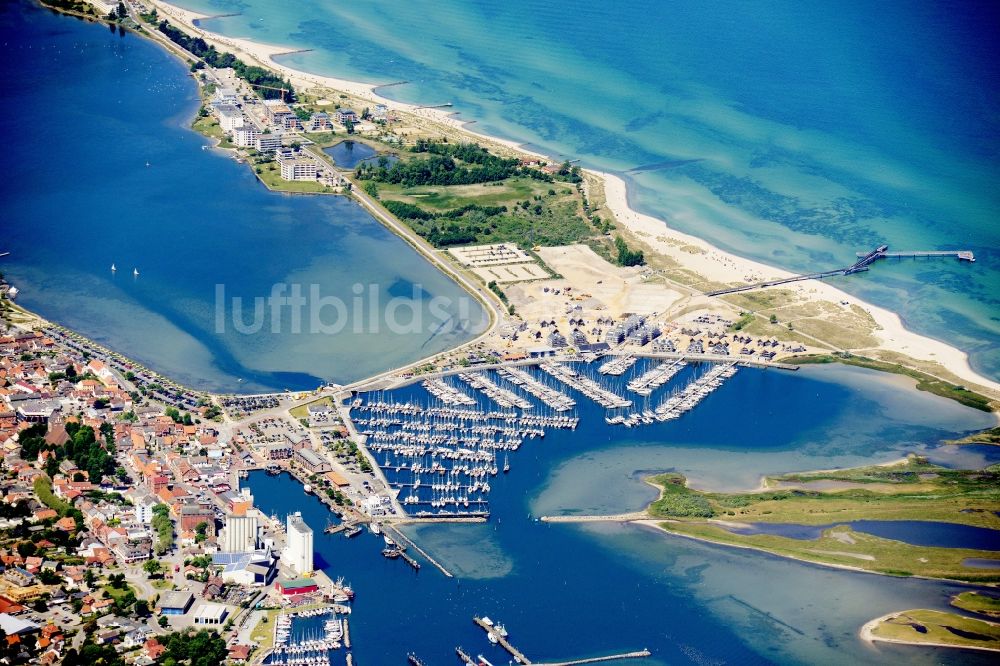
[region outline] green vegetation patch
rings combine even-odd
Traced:
[[[881,361],[844,352],[837,352],[832,354],[796,356],[780,359],[781,362],[800,365],[813,364],[840,363],[908,376],[916,380],[918,389],[949,398],[969,407],[988,412],[993,411],[993,404],[990,399],[965,388],[937,378],[922,372],[908,368],[900,364]]]
[[[792,474],[769,478],[767,482],[806,483],[824,481],[840,482],[843,486],[831,489],[779,488],[761,492],[727,493],[704,492],[687,488],[683,475],[669,474],[652,477],[651,482],[663,488],[663,497],[649,505],[649,514],[658,518],[714,517],[745,522],[795,523],[816,525],[865,519],[939,521],[1000,529],[1000,519],[994,510],[1000,505],[1000,468],[995,466],[982,470],[953,470],[927,463],[925,459],[913,457],[904,464],[892,466],[874,466],[826,472]]]
[[[960,593],[951,600],[951,604],[956,607],[968,611],[975,612],[995,617],[1000,617],[1000,597],[987,595],[980,592],[970,591]]]
[[[325,405],[331,407],[331,408],[335,406],[331,398],[327,397],[324,397],[317,400],[291,409],[289,414],[294,418],[299,419],[308,418],[308,407],[316,405]]]
[[[918,644],[936,644],[957,647],[971,647],[983,649],[1000,650],[1000,625],[982,620],[962,616],[952,613],[926,609],[913,609],[899,612],[877,623],[871,633],[874,638]]]
[[[981,583],[1000,582],[1000,571],[963,566],[963,561],[968,558],[995,558],[995,552],[969,549],[916,546],[855,531],[846,526],[837,526],[826,529],[818,539],[798,539],[768,534],[736,534],[720,524],[691,521],[662,522],[661,527],[667,531],[725,545],[747,547],[786,557],[822,564],[860,569],[880,574],[903,577],[916,576]]]
[[[257,66],[248,65],[229,52],[219,52],[200,37],[192,37],[185,32],[163,20],[158,24],[158,30],[176,44],[201,60],[192,69],[198,69],[204,66],[202,62],[214,68],[232,68],[238,77],[242,78],[255,88],[257,94],[266,99],[283,99],[290,102],[295,100],[295,92],[290,82],[267,69]]]
[[[359,164],[354,171],[368,195],[380,200],[387,210],[410,226],[415,232],[437,247],[506,242],[513,242],[526,249],[539,245],[550,246],[583,242],[600,238],[605,247],[611,242],[604,238],[605,223],[590,212],[585,200],[575,185],[580,178],[578,169],[565,164],[553,173],[522,165],[518,159],[500,157],[473,143],[453,144],[420,140],[392,166],[385,160]],[[642,253],[626,247],[617,254],[628,266],[642,262]]]
[[[977,444],[1000,445],[1000,427],[981,431],[956,440],[949,440],[944,443],[948,444],[959,445]]]

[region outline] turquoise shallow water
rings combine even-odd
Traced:
[[[39,10],[26,2],[0,7],[0,58],[21,65],[10,69],[7,101],[12,112],[0,118],[0,131],[11,137],[7,156],[16,166],[4,179],[0,201],[4,251],[11,252],[0,267],[20,291],[19,302],[191,386],[225,392],[315,388],[320,382],[356,380],[464,342],[482,323],[482,309],[455,284],[355,204],[340,197],[292,196],[267,192],[246,166],[208,148],[208,142],[187,128],[198,107],[195,87],[182,64],[148,41]],[[276,284],[288,296],[297,284],[305,303],[273,310],[265,300],[258,319],[255,299],[269,298]],[[386,320],[391,302],[397,316]],[[234,297],[242,299],[238,317]]]
[[[868,273],[835,282],[851,293],[898,312],[912,329],[963,348],[979,371],[1000,378],[1000,197],[997,193],[1000,60],[996,38],[1000,25],[995,3],[840,2],[714,3],[675,1],[547,3],[536,0],[333,3],[309,0],[289,4],[252,0],[182,0],[182,6],[212,14],[239,12],[236,16],[204,22],[214,32],[314,50],[284,58],[282,62],[308,71],[373,82],[410,82],[383,90],[388,97],[428,104],[452,101],[461,118],[476,122],[475,129],[531,144],[550,154],[578,157],[584,165],[626,174],[634,206],[731,251],[796,271],[848,265],[855,252],[885,242],[897,249],[972,249],[978,257],[975,267],[947,261],[883,263]],[[627,173],[648,164],[661,168]]]

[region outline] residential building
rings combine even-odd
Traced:
[[[350,109],[339,109],[335,111],[334,118],[338,123],[343,124],[347,122],[356,123],[358,122],[358,117],[357,113]]]
[[[289,158],[285,157],[278,160],[282,179],[289,181],[315,181],[317,176],[318,166],[314,160],[307,158],[297,157]]]
[[[278,133],[262,133],[257,136],[255,140],[255,148],[260,152],[272,152],[281,147],[282,143],[282,135]]]
[[[226,104],[216,106],[216,112],[218,116],[220,125],[223,131],[230,132],[238,128],[243,127],[244,123],[244,118],[241,110],[234,106]]]
[[[256,126],[250,123],[246,123],[242,127],[236,128],[233,132],[233,143],[239,147],[257,147],[257,139],[260,133]],[[280,146],[280,137],[279,144]]]
[[[291,458],[293,454],[293,450],[290,444],[286,443],[274,443],[276,444],[267,445],[263,451],[264,457],[268,460],[278,460]]]
[[[304,576],[313,570],[313,531],[305,522],[300,512],[296,512],[287,517],[286,524],[286,538],[287,544],[282,559],[292,571]]]
[[[323,112],[317,112],[312,115],[310,119],[310,123],[312,131],[319,131],[331,129],[331,123],[329,115]]]
[[[236,105],[240,99],[236,89],[226,86],[218,87],[213,96],[213,101],[221,104]]]
[[[285,118],[290,116],[295,117],[290,108],[282,100],[264,100],[263,104],[267,121],[271,124],[277,126],[283,126]]]

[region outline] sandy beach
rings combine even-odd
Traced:
[[[603,183],[607,207],[617,218],[618,223],[657,252],[712,282],[725,283],[744,283],[748,277],[756,281],[792,276],[791,272],[728,253],[699,238],[671,229],[666,221],[635,211],[630,207],[626,182],[618,176],[592,171]],[[245,39],[225,37],[200,28],[194,22],[207,16],[157,0],[151,3],[160,12],[174,19],[218,48],[232,51],[243,59],[255,61],[288,77],[293,85],[302,89],[321,87],[337,90],[361,99],[384,104],[391,110],[412,115],[469,134],[489,143],[502,146],[527,156],[548,157],[526,150],[518,143],[474,132],[452,112],[420,107],[387,99],[376,94],[377,84],[364,83],[303,72],[275,62],[274,56],[295,51],[298,47],[263,44]],[[907,329],[898,315],[886,309],[873,305],[819,280],[814,280],[781,287],[793,290],[798,297],[808,301],[840,303],[845,301],[863,308],[877,324],[873,334],[879,343],[877,350],[902,354],[918,361],[938,364],[950,373],[994,398],[1000,397],[1000,384],[977,373],[971,367],[966,353],[941,341],[917,334]]]

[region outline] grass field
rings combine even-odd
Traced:
[[[653,517],[686,518],[715,518],[744,522],[767,522],[818,525],[864,519],[881,520],[931,520],[1000,529],[1000,518],[994,510],[1000,505],[1000,472],[993,468],[978,471],[946,469],[914,457],[904,463],[892,466],[875,466],[823,472],[792,474],[767,478],[770,489],[762,492],[734,493],[715,493],[692,490],[686,487],[684,476],[666,473],[650,480],[664,489],[662,497],[650,505],[649,512]],[[843,487],[829,490],[809,490],[809,482],[834,481]],[[797,488],[775,486],[797,483]]]
[[[332,189],[315,181],[287,181],[281,178],[279,167],[275,161],[253,167],[262,171],[256,175],[271,189],[279,191],[301,193],[331,193]]]
[[[196,131],[206,136],[219,140],[219,147],[224,148],[234,148],[234,145],[226,136],[218,122],[212,116],[198,117],[192,124],[192,128]]]
[[[886,575],[901,576],[918,576],[985,583],[1000,581],[1000,571],[962,566],[962,561],[967,558],[996,558],[996,552],[967,549],[916,546],[855,531],[845,526],[832,527],[824,531],[820,538],[812,540],[798,539],[766,534],[736,534],[718,525],[704,522],[665,522],[660,525],[669,532],[686,535],[716,543],[751,548],[782,556],[823,564],[856,568]]]
[[[497,183],[487,183],[468,185],[405,187],[401,185],[380,183],[379,188],[380,198],[402,201],[416,205],[426,210],[440,212],[456,209],[472,204],[482,206],[505,206],[512,209],[521,201],[539,196],[551,203],[571,197],[573,190],[562,183],[547,183],[526,178],[513,178]],[[558,194],[548,195],[549,189],[553,190]]]
[[[655,476],[650,481],[663,489],[662,495],[647,508],[650,517],[674,519],[661,525],[668,531],[724,544],[753,548],[784,556],[831,565],[849,566],[887,575],[914,575],[981,582],[1000,582],[1000,571],[963,566],[965,558],[996,559],[996,552],[967,549],[917,546],[853,531],[848,526],[838,525],[824,530],[820,539],[798,539],[768,534],[739,534],[716,522],[828,525],[859,520],[904,520],[948,522],[1000,530],[1000,519],[995,510],[1000,504],[1000,471],[993,467],[986,470],[952,470],[927,463],[924,459],[913,456],[905,462],[890,465],[784,475],[766,479],[767,489],[758,492],[736,493],[713,493],[688,489],[684,476],[674,473]],[[834,488],[815,489],[818,482],[837,484]]]
[[[968,611],[975,612],[995,617],[1000,617],[1000,597],[986,595],[979,592],[970,591],[958,594],[951,600],[951,604],[956,607]]]
[[[872,637],[918,644],[942,644],[957,647],[973,647],[983,649],[1000,650],[1000,625],[994,623],[935,610],[915,609],[898,612],[876,624],[871,633]]]
[[[300,419],[308,418],[308,407],[312,405],[327,405],[331,407],[335,406],[331,398],[325,397],[312,402],[291,409],[290,413],[293,418]]]

